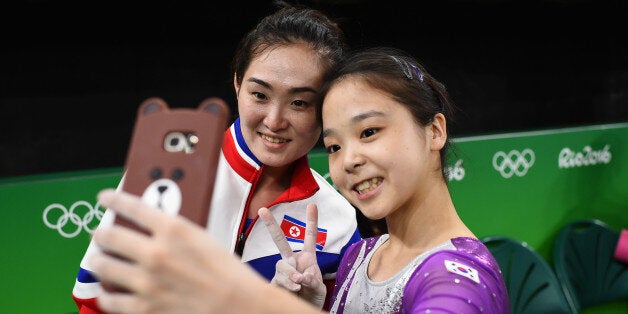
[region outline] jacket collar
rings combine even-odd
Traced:
[[[241,132],[240,121],[238,117],[226,132],[225,130],[223,141],[223,153],[228,163],[239,175],[250,183],[255,183],[262,171],[264,166],[248,147]],[[295,165],[290,187],[279,196],[270,206],[282,202],[294,201],[312,196],[319,188],[318,184],[314,178],[309,165],[307,154],[295,161]]]

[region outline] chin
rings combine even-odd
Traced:
[[[271,167],[277,168],[286,166],[291,164],[299,158],[297,158],[291,159],[293,158],[287,158],[283,157],[277,158],[273,158],[276,156],[265,156],[260,158],[258,157],[261,162],[265,165]]]
[[[378,220],[386,217],[386,214],[378,211],[368,211],[370,210],[366,207],[368,206],[359,207],[361,206],[357,205],[356,206],[362,213],[365,217],[371,220]]]
[[[386,217],[385,215],[367,215],[365,214],[366,217],[371,220],[378,220],[382,219]]]

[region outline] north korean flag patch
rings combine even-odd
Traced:
[[[304,239],[306,227],[305,223],[285,214],[280,226],[287,240],[291,242],[304,243]],[[327,234],[327,229],[318,228],[316,243],[316,248],[321,251],[325,245]]]
[[[445,260],[444,263],[448,271],[462,276],[467,278],[479,284],[480,282],[479,276],[477,270],[464,264],[449,260]]]

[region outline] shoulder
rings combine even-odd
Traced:
[[[409,309],[420,309],[424,311],[438,304],[447,304],[455,312],[467,312],[473,308],[482,307],[490,313],[501,313],[507,310],[508,298],[506,288],[502,277],[499,272],[499,268],[495,268],[492,261],[494,260],[486,248],[479,240],[470,238],[457,238],[452,239],[455,249],[438,251],[427,257],[416,269],[405,288],[404,299],[414,301],[403,305]],[[443,291],[447,291],[447,294],[438,294]]]
[[[499,265],[489,250],[484,243],[479,240],[474,238],[464,237],[460,237],[451,239],[452,243],[456,248],[458,252],[467,256],[476,258],[478,261],[478,263],[488,268],[493,272],[499,273],[500,271]]]
[[[477,283],[499,283],[502,279],[498,265],[489,250],[479,239],[466,238],[454,238],[450,240],[456,249],[450,250],[444,250],[435,252],[424,260],[419,268],[425,271],[431,271],[435,274],[439,274],[453,278],[465,277]]]
[[[312,176],[318,185],[320,189],[319,188],[319,193],[331,194],[334,195],[342,197],[342,196],[329,181],[315,170],[311,168],[310,169]]]

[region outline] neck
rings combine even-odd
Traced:
[[[459,217],[457,213],[444,180],[442,183],[430,187],[429,191],[424,191],[420,194],[428,196],[424,198],[418,198],[404,207],[396,210],[393,214],[386,217],[386,220],[390,237],[388,242],[390,247],[402,251],[409,250],[419,252],[424,251],[455,237],[475,237],[462,221]]]
[[[248,216],[249,218],[253,218],[257,217],[258,209],[261,207],[267,206],[283,193],[283,192],[289,188],[292,179],[293,165],[279,168],[264,166],[262,173],[256,185],[255,191],[254,191],[249,205]]]
[[[290,185],[293,171],[294,167],[294,163],[289,165],[280,167],[272,167],[265,165],[262,171],[260,178],[258,182],[258,190],[260,186],[265,187],[277,187],[283,190],[287,189]]]

